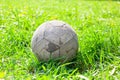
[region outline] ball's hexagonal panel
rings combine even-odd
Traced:
[[[53,33],[54,34],[60,37],[61,36],[67,31],[65,28],[57,27],[55,27]]]
[[[39,60],[48,61],[50,59],[54,59],[61,58],[63,62],[64,61],[68,61],[75,57],[76,55],[76,53],[78,49],[78,43],[77,36],[73,29],[69,25],[62,21],[54,20],[53,21],[49,21],[44,23],[40,26],[37,29],[34,33],[33,37],[32,38],[32,50],[38,59]],[[65,57],[63,58],[60,57]]]
[[[76,55],[76,53],[78,49],[78,44],[73,37],[71,40],[70,40],[66,43],[60,47],[60,56],[65,56],[63,58],[67,60],[70,60],[68,59],[70,56],[70,59],[74,58]],[[74,53],[69,52],[72,50],[73,50],[75,51],[71,51]],[[72,58],[71,56],[72,54]]]
[[[67,32],[62,36],[60,37],[60,41],[64,44],[73,38],[73,35],[71,33],[67,33]]]
[[[59,53],[59,49],[57,50],[52,53],[51,54],[51,59],[59,58],[60,54]]]
[[[45,39],[48,40],[48,41],[53,43],[59,45],[59,40],[58,36],[57,36],[53,34],[47,34],[49,35],[45,35]]]
[[[37,60],[41,60],[46,61],[50,59],[50,54],[52,54],[48,52],[44,49],[43,49],[39,52],[38,56],[39,54],[39,59]]]
[[[42,28],[41,26],[41,30],[39,30],[37,29],[34,33],[34,35],[32,39],[32,47],[33,47],[37,44],[38,44],[39,41],[43,39],[44,35],[44,27]],[[40,31],[40,32],[39,33],[39,31]]]
[[[48,48],[48,46],[49,42],[47,40],[43,39],[42,40],[38,42],[38,43],[33,46],[32,47],[32,51],[38,54],[40,53],[42,49],[44,49]]]
[[[72,49],[70,49],[67,54],[70,56],[66,56],[65,61],[68,61],[76,56],[74,53],[76,53],[76,50]]]
[[[46,23],[41,24],[36,30],[33,35],[34,35],[32,38],[31,45],[32,43],[32,47],[34,47],[34,45],[38,44],[40,40],[42,40],[44,38],[44,34],[46,27],[43,26],[45,26],[49,27],[50,26],[49,23],[46,22]]]

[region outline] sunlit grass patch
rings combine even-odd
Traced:
[[[120,36],[120,2],[116,1],[94,1],[64,0],[47,0],[49,1],[43,0],[36,0],[38,1],[32,0],[25,0],[27,1],[21,0],[11,0],[13,1],[7,0],[1,0],[0,5],[0,79],[13,79],[17,80],[22,79],[30,80],[34,79],[47,80],[54,80],[52,79],[61,80],[70,79],[75,80],[84,79],[89,80],[93,79],[98,80],[96,79],[105,80],[103,79],[110,80],[120,79]],[[77,54],[77,58],[75,59],[71,62],[63,64],[61,64],[54,62],[38,62],[36,58],[34,56],[31,50],[31,38],[36,28],[42,23],[49,20],[54,20],[52,19],[62,20],[66,22],[72,26],[75,30],[78,36],[79,44],[79,50]]]

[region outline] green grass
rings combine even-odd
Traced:
[[[91,1],[69,0],[1,0],[0,3],[0,80],[2,79],[9,80],[85,80],[116,80],[120,79],[120,2],[114,1]],[[42,23],[49,20],[53,20],[54,19],[62,20],[64,21],[71,25],[76,32],[78,36],[79,44],[79,50],[77,54],[77,58],[71,62],[62,64],[50,61],[51,62],[38,62],[31,50],[31,38],[36,28]]]

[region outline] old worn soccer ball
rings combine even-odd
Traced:
[[[48,21],[40,25],[36,30],[33,35],[31,43],[32,47],[32,50],[35,55],[38,59],[38,60],[43,61],[47,61],[53,59],[59,59],[64,62],[69,61],[76,57],[76,54],[78,50],[78,41],[77,36],[75,32],[71,27],[71,26],[66,23],[62,21],[54,20],[50,21]]]

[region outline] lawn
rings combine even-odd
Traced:
[[[119,80],[120,78],[120,2],[118,1],[90,1],[70,0],[1,0],[0,3],[0,80]],[[76,32],[78,37],[79,45],[79,50],[75,59],[70,62],[62,64],[58,63],[54,61],[44,62],[39,62],[34,55],[31,50],[31,39],[34,32],[38,26],[44,22],[50,20],[60,20],[64,21],[72,26],[72,27]]]

